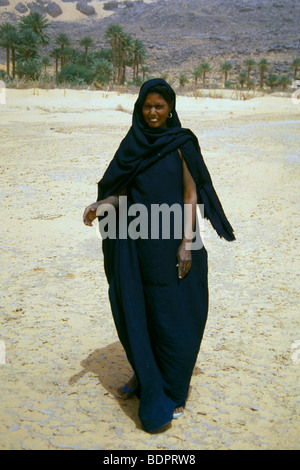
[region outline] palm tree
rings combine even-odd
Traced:
[[[267,77],[266,79],[266,83],[271,89],[272,90],[274,89],[277,84],[278,86],[278,82],[279,78],[278,75],[274,73],[270,73]]]
[[[133,42],[133,58],[134,56],[133,63],[134,74],[133,78],[137,78],[139,75],[139,67],[144,61],[146,59],[147,53],[145,46],[143,42],[137,39]]]
[[[67,46],[62,49],[64,50],[60,50],[60,56],[62,63],[63,61],[63,66],[67,65],[67,63],[71,63],[73,64],[77,62],[78,55],[78,51],[70,47]]]
[[[144,64],[141,67],[142,76],[143,80],[145,80],[146,74],[150,70],[149,66],[148,66]]]
[[[6,49],[7,57],[7,72],[9,76],[10,56],[9,52],[11,49],[12,65],[12,72],[13,80],[15,77],[15,67],[16,63],[15,54],[16,48],[18,47],[20,40],[20,36],[18,31],[16,27],[8,23],[4,23],[0,29],[0,45],[2,40],[3,45]]]
[[[184,73],[180,73],[178,77],[179,81],[179,83],[180,87],[184,87],[187,82],[188,82],[188,78],[187,77]]]
[[[106,84],[112,79],[113,73],[113,68],[112,64],[108,60],[103,58],[98,58],[100,59],[95,60],[94,65],[93,63],[92,69],[94,76],[94,80],[100,83],[101,85]]]
[[[200,70],[200,66],[197,66],[193,69],[192,74],[194,77],[195,81],[195,85],[197,85],[198,79],[199,78],[201,77],[202,73],[201,68]]]
[[[43,46],[49,44],[50,40],[48,35],[43,31],[50,26],[50,24],[47,19],[42,17],[39,13],[35,12],[21,18],[19,25],[21,31],[30,30],[34,32],[38,37],[40,41]]]
[[[132,62],[134,46],[132,37],[126,33],[124,31],[119,37],[118,62],[117,60],[118,66],[118,84],[125,84],[125,79],[126,65],[128,65]]]
[[[11,43],[9,37],[10,33],[14,30],[14,26],[7,22],[4,22],[0,27],[0,46],[6,49],[6,72],[9,77],[10,71],[10,50],[11,46],[10,45]]]
[[[257,65],[258,65],[260,72],[260,88],[263,88],[264,83],[264,79],[265,73],[269,68],[270,65],[267,59],[264,58],[260,60]]]
[[[11,50],[12,64],[12,75],[13,79],[15,78],[16,70],[16,49],[18,48],[20,41],[20,35],[17,29],[15,28],[9,32],[8,35],[8,39]]]
[[[54,48],[50,53],[50,57],[54,58],[55,60],[55,70],[56,80],[58,77],[58,63],[60,56],[61,50],[58,48]]]
[[[246,84],[247,78],[247,74],[246,72],[242,72],[239,74],[239,78],[238,79],[241,86],[243,89],[245,82]]]
[[[69,46],[70,44],[70,40],[68,35],[64,33],[60,33],[55,39],[55,44],[59,45],[61,48],[63,50],[65,46]]]
[[[18,61],[17,64],[16,69],[17,73],[20,77],[24,77],[36,80],[41,70],[41,62],[36,58],[28,58],[28,60],[24,61]]]
[[[111,62],[113,61],[113,52],[111,48],[101,48],[96,51],[94,51],[90,52],[89,57],[90,61],[92,62],[96,59],[100,58],[104,58]]]
[[[51,62],[49,57],[48,56],[44,56],[43,58],[42,56],[41,63],[43,64],[44,68],[44,73],[46,76],[46,70],[47,66],[50,66]]]
[[[225,77],[224,80],[225,85],[226,83],[228,78],[228,74],[231,69],[232,69],[232,65],[230,61],[225,61],[222,65],[221,63],[221,68],[224,73]]]
[[[84,47],[85,51],[85,65],[87,65],[88,48],[93,47],[94,47],[94,43],[91,37],[89,36],[84,36],[80,41],[80,45]]]
[[[114,85],[116,83],[117,73],[117,58],[119,47],[119,41],[120,37],[124,32],[123,28],[120,25],[116,24],[111,24],[107,29],[105,35],[106,38],[109,39],[111,48],[113,49],[113,81]]]
[[[61,66],[61,70],[66,63],[66,56],[65,47],[69,46],[70,44],[70,40],[67,34],[63,33],[60,33],[55,39],[55,44],[59,45],[60,47],[60,52]]]
[[[298,68],[300,68],[300,58],[295,58],[292,63],[292,67],[294,71],[294,80],[298,79],[297,78]]]
[[[37,52],[40,46],[40,41],[38,36],[34,31],[27,29],[21,30],[19,44],[17,48],[17,60],[26,61],[30,58],[37,58]]]
[[[281,85],[284,92],[287,88],[292,82],[292,81],[289,76],[285,74],[286,75],[280,75],[278,81],[279,85]]]
[[[247,88],[251,87],[250,86],[250,76],[251,70],[256,64],[254,60],[250,58],[251,59],[246,59],[244,62],[247,67]]]
[[[250,79],[249,84],[249,90],[252,89],[254,90],[255,88],[255,83],[254,79]]]
[[[211,69],[211,65],[207,62],[202,62],[199,67],[200,67],[200,71],[202,72],[203,76],[203,86],[205,86],[206,77],[206,73],[208,73]]]

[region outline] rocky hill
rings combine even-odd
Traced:
[[[94,0],[88,2],[84,0],[41,0],[37,2],[9,0],[0,0],[0,23],[6,21],[16,22],[20,16],[25,15],[32,11],[39,11],[47,16],[51,24],[49,32],[52,39],[61,32],[69,34],[75,45],[77,40],[86,35],[90,35],[98,46],[107,45],[103,34],[110,23],[119,23],[126,31],[144,42],[149,53],[148,62],[152,73],[168,73],[188,72],[201,61],[206,60],[216,65],[226,60],[231,60],[237,71],[245,58],[253,57],[255,60],[266,56],[273,65],[275,72],[284,72],[293,58],[300,55],[300,4],[299,0],[148,0],[106,1]],[[4,61],[4,51],[1,50],[0,60]]]

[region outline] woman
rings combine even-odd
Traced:
[[[137,213],[131,208],[147,208],[146,235],[124,237],[118,224],[117,237],[103,238],[104,266],[109,285],[109,296],[113,315],[118,334],[134,372],[133,378],[118,391],[119,396],[126,398],[134,393],[140,398],[139,415],[144,428],[148,433],[161,429],[174,418],[180,416],[185,406],[192,374],[200,347],[208,312],[207,254],[205,248],[193,249],[193,241],[195,234],[197,204],[204,204],[204,216],[209,219],[219,235],[229,241],[235,239],[232,228],[225,215],[202,157],[197,138],[189,129],[182,128],[176,110],[176,97],[171,87],[163,79],[153,79],[143,84],[134,108],[132,125],[99,183],[97,202],[87,207],[84,213],[84,223],[89,226],[98,215],[100,222],[108,206],[121,209],[121,201],[125,201],[125,209],[131,216]],[[169,210],[168,237],[164,236],[162,224],[158,227],[158,232],[153,238],[154,216],[153,207],[185,208],[187,203],[191,209],[180,220],[182,237],[178,239],[178,219],[176,224],[175,215]],[[134,219],[129,216],[128,227]]]

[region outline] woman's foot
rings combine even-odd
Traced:
[[[132,397],[138,386],[138,381],[135,375],[133,375],[133,376],[126,384],[121,387],[118,387],[117,392],[117,397],[123,399],[127,399]]]
[[[184,409],[183,407],[176,407],[173,413],[173,418],[176,418],[174,419],[181,417],[183,413]]]

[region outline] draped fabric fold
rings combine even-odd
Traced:
[[[183,280],[179,281],[176,272],[176,254],[178,241],[172,239],[165,244],[165,240],[160,241],[121,239],[117,235],[116,239],[103,239],[104,266],[109,286],[109,298],[117,331],[130,363],[138,379],[139,415],[145,431],[152,432],[171,421],[175,407],[185,405],[191,377],[204,331],[208,308],[207,255],[204,247],[193,254],[192,270]],[[163,79],[154,79],[145,83],[141,88],[139,96],[135,104],[131,128],[121,143],[115,155],[98,184],[98,202],[127,187],[128,207],[135,202],[150,204],[153,196],[158,194],[162,202],[168,199],[182,204],[182,166],[178,151],[179,148],[197,187],[198,203],[204,205],[204,216],[209,219],[219,236],[229,241],[235,240],[234,232],[224,212],[203,159],[197,138],[189,129],[182,128],[176,110],[176,97],[171,87]],[[171,117],[168,121],[168,128],[154,130],[147,128],[142,115],[142,105],[149,90],[156,85],[164,85],[172,95],[174,104]],[[160,265],[160,271],[155,267]]]
[[[197,138],[191,130],[182,128],[176,110],[176,97],[171,87],[162,79],[153,79],[145,83],[141,88],[139,96],[134,108],[132,125],[119,147],[104,175],[98,183],[98,201],[103,199],[127,186],[137,174],[144,171],[158,159],[162,158],[167,154],[179,148],[182,153],[197,187],[199,205],[204,203],[204,217],[209,220],[219,236],[229,241],[235,240],[234,232],[225,214],[212,182],[210,175],[203,158]],[[141,108],[148,91],[154,86],[160,84],[168,87],[174,96],[174,107],[168,128],[163,130],[152,130],[147,128],[143,120]]]

